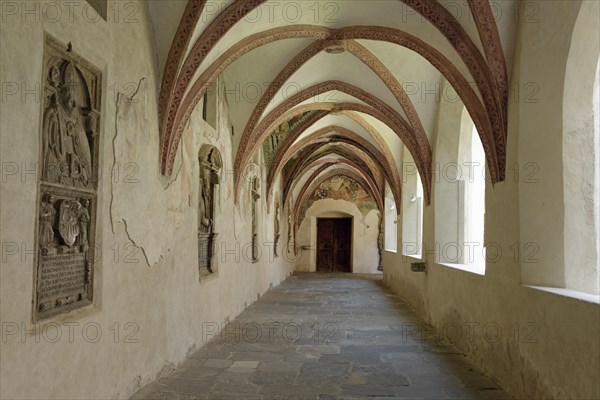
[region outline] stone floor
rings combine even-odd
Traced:
[[[169,377],[161,379],[135,394],[132,399],[362,399],[380,397],[390,399],[512,399],[496,383],[467,361],[462,354],[426,329],[406,304],[382,284],[381,276],[342,274],[295,274],[249,307],[225,328],[210,324],[204,326],[203,338],[212,339]]]

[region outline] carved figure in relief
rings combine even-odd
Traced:
[[[78,217],[79,229],[79,237],[78,244],[82,246],[82,250],[85,251],[87,248],[89,243],[88,240],[88,226],[91,219],[89,212],[89,200],[85,199],[81,199],[79,206],[77,217]]]
[[[292,218],[291,211],[288,210],[287,219],[287,241],[288,247],[290,246],[292,238]],[[291,205],[287,206],[291,208]]]
[[[80,187],[86,187],[90,184],[91,170],[91,154],[88,141],[81,118],[81,112],[76,103],[76,91],[80,88],[78,75],[73,64],[66,62],[62,64],[62,74],[57,66],[52,66],[49,71],[48,84],[56,94],[50,98],[48,106],[44,112],[43,127],[44,151],[44,178],[52,182],[57,182],[64,185],[72,185]]]
[[[258,261],[258,246],[257,242],[258,238],[258,224],[257,205],[257,201],[260,197],[260,184],[258,178],[254,177],[251,183],[252,216],[251,235],[252,245],[252,259],[254,262]]]
[[[274,231],[277,236],[279,236],[280,230],[280,207],[279,202],[277,202],[275,208],[275,216],[274,227]]]
[[[51,96],[49,107],[45,110],[43,119],[44,139],[44,177],[49,180],[56,182],[60,173],[60,169],[62,158],[62,153],[60,147],[60,129],[58,125],[58,106],[56,103],[56,96]],[[49,84],[57,93],[60,87],[60,72],[57,66],[51,66],[48,78]]]
[[[212,216],[210,212],[211,199],[210,198],[210,185],[205,169],[201,164],[200,173],[201,177],[200,181],[199,190],[199,204],[198,208],[199,218],[199,222],[203,232],[210,232],[212,224]]]
[[[380,221],[379,226],[379,230],[377,244],[378,242],[378,254],[379,258],[378,265],[378,270],[382,270],[383,264],[383,259],[384,239],[384,225]]]
[[[42,202],[40,212],[40,231],[39,235],[40,245],[43,251],[46,253],[55,245],[54,240],[54,231],[53,226],[57,211],[54,206],[55,197],[51,195],[46,195]]]
[[[280,206],[279,202],[276,202],[275,209],[274,231],[274,253],[275,257],[278,257],[278,249],[277,249],[280,236]]]

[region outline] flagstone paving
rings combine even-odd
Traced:
[[[170,376],[156,381],[134,395],[131,399],[176,399],[181,400],[204,399],[258,399],[262,400],[307,399],[483,399],[513,399],[496,383],[468,361],[463,354],[425,326],[406,303],[384,286],[380,275],[296,273],[279,286],[270,290],[224,328],[220,328],[213,338]],[[207,327],[207,332],[217,331],[215,326]]]

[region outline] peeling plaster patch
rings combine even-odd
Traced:
[[[147,79],[141,78],[136,92],[129,96],[119,92],[116,108],[115,134],[112,140],[113,162],[113,173],[111,180],[110,216],[113,234],[116,234],[116,223],[123,223],[128,240],[141,250],[148,266],[155,266],[171,252],[176,232],[180,230],[185,219],[183,210],[189,207],[190,184],[184,185],[180,177],[187,172],[181,170],[185,167],[183,154],[179,157],[180,166],[174,178],[164,188],[164,181],[161,177],[158,156],[159,142],[158,123],[151,97],[148,92]],[[162,226],[163,235],[159,237],[147,229],[148,226]],[[184,146],[180,146],[179,152],[184,152]]]
[[[115,111],[115,133],[112,139],[112,148],[113,162],[111,171],[114,173],[117,162],[116,140],[119,132],[119,126],[118,122],[119,116],[120,104],[128,102],[132,102],[135,97],[139,92],[142,85],[146,86],[145,78],[141,78],[136,89],[131,96],[127,96],[126,94],[119,92],[117,96],[116,106]],[[111,172],[110,176],[111,184],[111,197],[109,207],[110,213],[111,229],[113,234],[116,234],[115,230],[113,214],[114,192],[114,180]]]
[[[147,264],[149,267],[151,266],[149,261],[145,249],[137,244],[130,235],[129,232],[126,220],[122,219],[123,225],[124,223],[125,232],[128,238],[133,245],[137,248],[141,250],[143,254]],[[161,254],[159,261],[162,260],[163,256]]]

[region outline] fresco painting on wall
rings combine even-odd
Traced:
[[[274,157],[283,142],[289,137],[290,133],[309,117],[317,111],[309,111],[299,114],[280,124],[265,140],[263,144],[263,147],[265,159],[265,163],[270,166],[272,163]]]
[[[377,208],[377,206],[372,198],[362,185],[355,180],[346,176],[336,175],[321,183],[306,203],[305,210],[308,210],[314,202],[327,198],[338,200],[343,200],[355,203],[364,217],[370,211]]]

